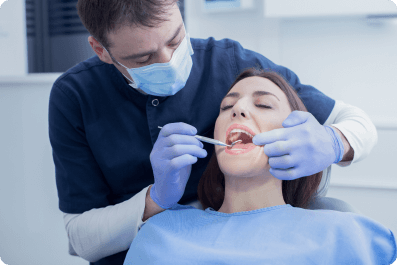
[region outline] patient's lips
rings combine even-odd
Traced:
[[[226,143],[230,145],[233,142],[238,140],[242,140],[234,145],[233,147],[227,147],[225,150],[226,153],[233,155],[238,155],[246,153],[252,150],[256,147],[256,145],[252,143],[252,139],[255,134],[250,128],[244,125],[238,124],[232,124],[228,129],[226,133]]]

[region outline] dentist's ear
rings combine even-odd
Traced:
[[[102,61],[109,64],[113,64],[113,62],[108,52],[104,48],[102,44],[97,41],[94,37],[90,36],[88,37],[88,41],[91,47],[96,54],[99,58]]]

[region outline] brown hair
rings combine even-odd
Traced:
[[[211,207],[217,211],[222,205],[225,194],[225,180],[224,175],[221,170],[220,170],[215,152],[214,152],[198,184],[198,199],[201,203],[204,209]],[[289,181],[283,180],[282,183],[282,192],[285,203],[294,207],[307,208],[313,196],[316,192],[321,181],[322,175],[322,170],[321,172],[308,176]],[[291,110],[307,111],[307,110],[299,96],[284,78],[275,72],[271,71],[267,71],[251,68],[242,72],[237,78],[231,86],[229,90],[230,91],[236,83],[248,77],[258,76],[259,77],[267,78],[279,87],[285,94],[289,102]]]
[[[155,27],[162,22],[168,21],[163,15],[167,13],[166,8],[176,3],[179,5],[179,0],[78,0],[76,7],[80,18],[83,24],[90,34],[108,50],[113,45],[108,40],[107,35],[109,32],[116,31],[123,26],[138,26]]]

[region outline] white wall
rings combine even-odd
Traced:
[[[189,0],[185,0],[185,17],[187,30],[192,38],[204,38],[213,37],[218,40],[224,38],[228,38],[236,40],[240,42],[244,48],[256,51],[261,53],[274,62],[279,63],[281,58],[280,40],[281,36],[279,19],[265,19],[263,15],[263,1],[259,0],[254,1],[256,5],[254,9],[240,12],[203,13],[201,1]]]
[[[346,167],[332,166],[332,176],[327,196],[341,199],[353,205],[367,216],[385,225],[397,235],[397,174],[394,157],[397,150],[397,61],[397,19],[379,20],[367,20],[364,16],[346,17],[341,16],[335,17],[289,19],[264,18],[264,1],[255,0],[256,8],[250,11],[222,13],[204,13],[200,1],[186,0],[186,25],[191,37],[205,39],[211,36],[216,39],[229,38],[239,41],[243,47],[259,52],[274,62],[287,67],[298,75],[302,83],[313,85],[327,95],[363,109],[371,118],[378,130],[378,143],[368,157],[359,163]]]
[[[59,74],[50,74],[46,75],[32,75],[28,77],[0,78],[0,120],[1,124],[0,137],[0,251],[0,257],[5,264],[12,265],[22,264],[41,265],[87,265],[88,261],[68,255],[68,245],[67,236],[63,222],[63,215],[58,207],[58,198],[55,180],[55,173],[48,133],[48,105],[50,89]]]
[[[281,38],[280,43],[281,56],[280,60],[282,64],[294,70],[298,75],[302,82],[309,83],[334,98],[356,106],[364,110],[377,122],[386,118],[393,122],[397,121],[397,105],[395,101],[397,93],[397,19],[381,20],[377,22],[370,22],[363,18],[352,19],[348,18],[340,18],[336,20],[330,18],[326,19],[308,19],[286,20],[280,23]]]

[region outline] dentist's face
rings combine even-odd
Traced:
[[[121,73],[132,79],[128,72],[125,68],[114,61],[111,56],[118,62],[129,68],[137,68],[157,63],[166,63],[170,61],[174,52],[183,40],[185,36],[185,29],[180,11],[177,4],[174,4],[166,10],[167,21],[161,23],[156,27],[151,28],[149,27],[125,26],[115,31],[110,32],[107,37],[112,45],[109,49],[110,55],[103,47],[100,43],[91,36],[89,38],[89,42],[93,49],[102,61],[109,64],[113,64]]]
[[[214,135],[215,139],[219,140],[228,144],[240,139],[244,140],[238,143],[231,148],[219,146],[215,146],[215,150],[220,169],[225,176],[244,177],[254,177],[270,175],[269,171],[268,157],[264,154],[264,150],[263,146],[257,146],[252,143],[252,136],[278,128],[282,128],[282,124],[291,112],[287,98],[283,91],[275,84],[268,79],[256,76],[246,78],[238,82],[229,92],[222,101],[220,113],[216,121]]]

